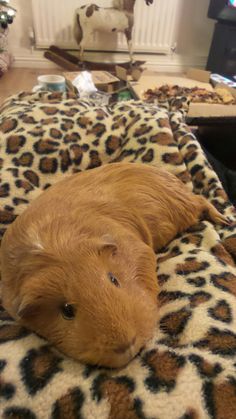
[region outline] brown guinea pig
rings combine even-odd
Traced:
[[[215,222],[227,223],[224,217],[202,197],[193,194],[174,175],[151,166],[132,163],[114,163],[69,177],[43,192],[9,228],[3,237],[1,251],[3,305],[10,314],[24,325],[46,338],[64,353],[83,362],[111,367],[120,367],[128,363],[140,350],[152,336],[158,317],[158,288],[156,274],[155,252],[188,227],[197,222],[203,213]]]

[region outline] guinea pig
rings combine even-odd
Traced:
[[[3,238],[1,249],[3,307],[19,322],[48,340],[64,353],[82,362],[109,367],[121,367],[127,364],[141,349],[153,335],[158,319],[158,289],[155,253],[176,236],[204,216],[217,223],[228,224],[227,220],[204,198],[194,194],[178,179],[168,172],[149,165],[130,163],[115,163],[70,176],[46,190],[10,225]]]

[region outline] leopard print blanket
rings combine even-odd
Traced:
[[[160,286],[160,320],[156,327],[155,335],[138,357],[122,370],[111,370],[83,365],[60,354],[45,341],[14,322],[2,308],[0,312],[0,417],[6,419],[206,419],[236,419],[236,271],[234,261],[226,249],[235,248],[236,232],[235,212],[227,198],[216,175],[208,163],[198,142],[185,123],[186,99],[178,98],[158,106],[137,101],[119,103],[109,107],[101,107],[85,101],[81,101],[71,94],[64,95],[43,92],[35,94],[22,93],[9,99],[2,105],[0,118],[1,170],[0,195],[1,199],[0,218],[1,235],[30,202],[44,190],[67,175],[114,161],[141,162],[146,164],[161,165],[177,176],[198,194],[203,194],[222,212],[232,219],[232,224],[225,229],[204,221],[194,226],[173,241],[157,255],[157,276]]]

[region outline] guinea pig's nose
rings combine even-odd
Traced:
[[[114,352],[118,354],[122,354],[124,353],[134,345],[136,341],[136,336],[134,336],[134,337],[131,341],[126,344],[121,345],[114,349]]]

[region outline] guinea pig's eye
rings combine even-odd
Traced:
[[[69,320],[73,319],[75,316],[75,311],[74,307],[70,304],[64,304],[61,308],[62,316],[63,314],[64,319]]]
[[[108,276],[113,285],[117,286],[115,287],[120,287],[120,285],[118,281],[115,276],[111,273],[109,273]]]

